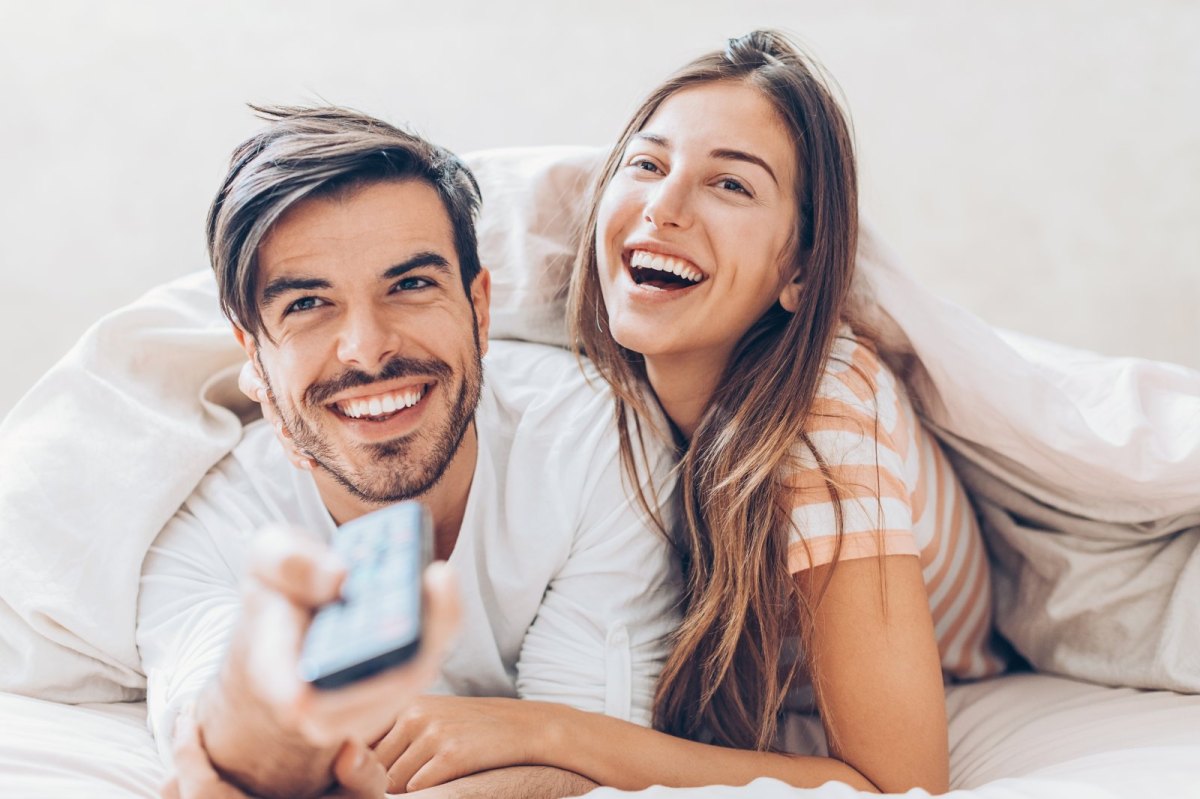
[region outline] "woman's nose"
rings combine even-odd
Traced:
[[[656,183],[647,199],[644,210],[644,219],[657,228],[686,228],[691,226],[692,218],[690,192],[682,180],[671,174]]]

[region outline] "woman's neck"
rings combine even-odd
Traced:
[[[708,407],[727,360],[710,352],[665,356],[646,356],[645,363],[647,377],[664,411],[686,440],[690,441]]]

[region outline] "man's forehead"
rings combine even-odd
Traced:
[[[433,187],[422,180],[378,182],[350,190],[306,199],[289,208],[272,227],[258,248],[259,280],[271,273],[318,268],[343,269],[353,263],[363,266],[373,261],[381,269],[421,252],[437,252],[457,267],[457,261],[452,224],[439,195]]]

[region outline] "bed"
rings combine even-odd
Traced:
[[[1200,773],[1200,697],[1098,686],[1046,675],[1016,674],[948,689],[953,796],[965,799],[1038,799],[1196,796]],[[10,797],[93,797],[97,799],[131,799],[155,796],[164,773],[146,726],[143,702],[70,705],[0,693],[0,785]],[[837,784],[803,792],[765,778],[741,789],[647,790],[645,796],[834,798],[859,796],[858,792]],[[616,791],[604,789],[593,792],[594,797],[617,795]]]
[[[880,331],[884,353],[900,364],[925,420],[951,449],[985,523],[997,578],[999,628],[1037,671],[948,687],[953,796],[990,798],[1200,796],[1200,534],[1200,374],[1178,366],[1128,359],[1105,359],[993,329],[966,312],[921,290],[868,227],[860,249],[860,274],[853,301]],[[233,388],[241,354],[217,311],[211,278],[203,272],[170,284],[103,319],[26,397],[0,427],[0,454],[15,467],[0,488],[0,534],[8,556],[0,564],[0,795],[18,797],[154,797],[163,774],[147,722],[132,624],[140,562],[152,538],[206,470],[232,446],[253,410]],[[588,148],[537,148],[478,153],[470,157],[486,197],[479,244],[494,277],[493,336],[563,344],[563,286],[598,152]],[[645,791],[647,796],[847,797],[859,794],[839,783],[804,792],[764,779],[745,787]],[[193,365],[176,375],[171,364],[183,361]]]

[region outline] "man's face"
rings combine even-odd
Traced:
[[[273,402],[295,442],[350,493],[367,502],[383,504],[424,494],[442,476],[470,424],[480,395],[488,319],[489,277],[485,271],[473,282],[469,297],[464,293],[450,220],[434,187],[418,180],[375,183],[340,194],[299,202],[280,218],[259,247],[257,291],[265,333],[256,340],[239,330],[243,346],[259,366]]]

